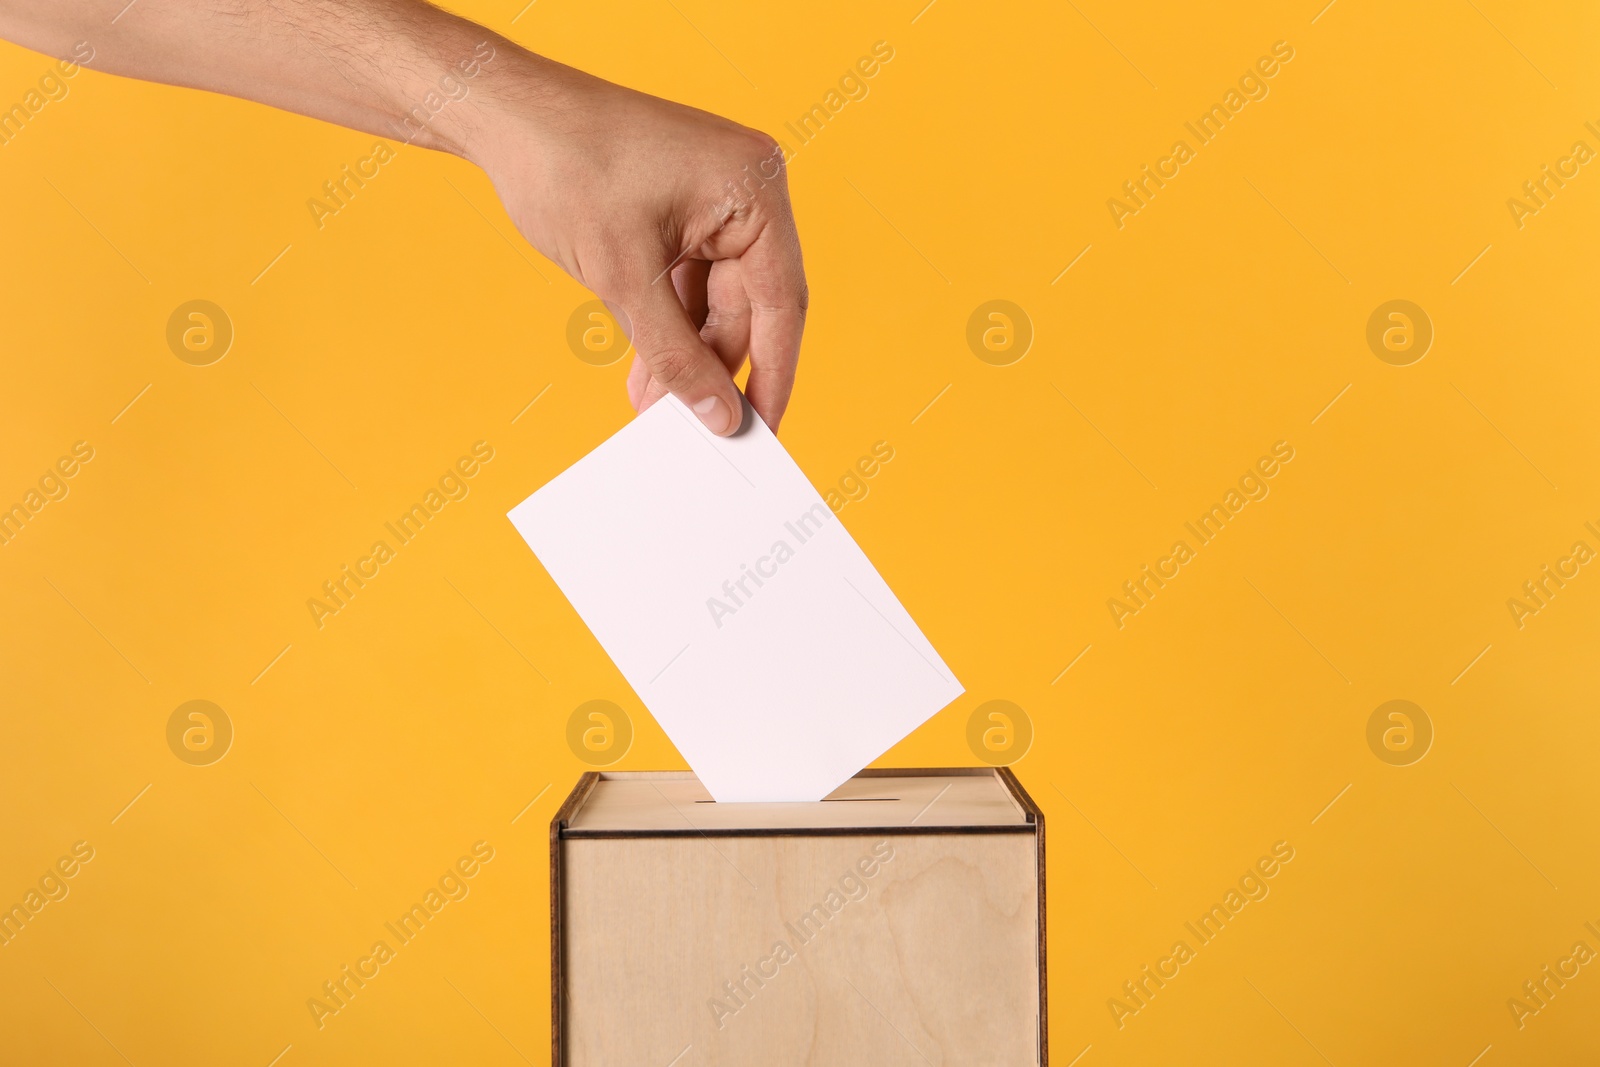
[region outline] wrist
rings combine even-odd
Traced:
[[[467,82],[467,92],[454,116],[452,143],[446,148],[494,176],[508,168],[525,170],[533,158],[546,155],[549,146],[561,139],[590,76],[530,52],[507,40],[487,34],[493,59],[482,61],[478,75]]]
[[[506,63],[513,46],[489,31],[458,20],[432,42],[423,42],[406,76],[390,87],[387,104],[389,135],[400,142],[445,151],[474,160],[491,120],[483,105],[484,89]]]

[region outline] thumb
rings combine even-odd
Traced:
[[[721,358],[701,338],[671,284],[657,284],[644,287],[625,308],[632,322],[634,346],[653,379],[693,411],[711,433],[727,436],[738,429],[743,415],[740,394]]]

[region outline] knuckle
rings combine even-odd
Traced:
[[[674,391],[686,385],[696,376],[697,362],[692,354],[683,348],[670,347],[656,351],[648,361],[652,377],[662,386],[669,391]]]
[[[747,150],[757,159],[766,159],[776,156],[782,157],[781,147],[778,141],[771,135],[759,130],[747,128],[741,131],[747,144]]]
[[[763,184],[773,185],[779,190],[786,190],[787,164],[787,154],[780,142],[772,136],[762,131],[744,128],[741,132],[743,140],[744,169],[746,173],[758,176]]]
[[[802,320],[806,318],[809,308],[810,298],[808,285],[802,280],[791,298],[774,301],[766,301],[752,300],[750,304],[752,311],[768,315],[775,315],[793,313]]]

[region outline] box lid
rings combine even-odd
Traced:
[[[961,832],[996,833],[1037,831],[1038,810],[1009,772],[988,767],[921,770],[868,770],[851,779],[822,801],[803,803],[716,803],[691,772],[611,772],[598,774],[558,819],[561,838],[690,835],[723,836]]]

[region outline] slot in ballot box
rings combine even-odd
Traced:
[[[688,771],[584,774],[551,823],[552,1013],[553,1063],[562,1067],[726,1067],[930,1063],[1016,1066],[1046,1064],[1044,824],[1040,810],[1008,769],[864,770],[820,803],[716,803]]]

